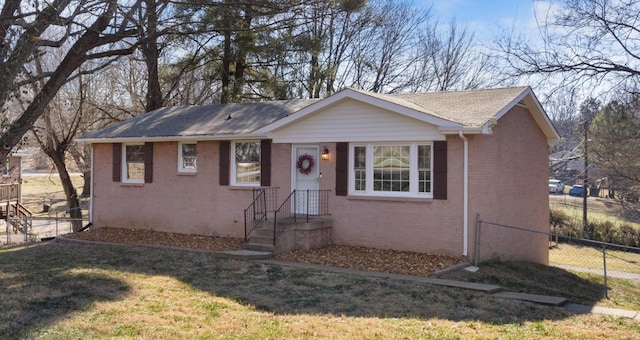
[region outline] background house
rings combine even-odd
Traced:
[[[460,256],[474,255],[474,223],[478,213],[486,220],[542,231],[548,231],[548,146],[558,140],[558,135],[529,87],[499,89],[436,93],[385,95],[347,89],[325,99],[165,108],[119,123],[80,138],[93,146],[91,218],[95,226],[139,228],[176,232],[242,237],[244,233],[245,210],[253,200],[256,188],[279,188],[277,201],[283,201],[292,190],[330,191],[326,198],[330,216],[329,236],[332,243]],[[547,263],[548,253],[546,237],[528,236],[505,231],[483,238],[480,260],[496,257]],[[313,211],[315,202],[305,202],[305,212]]]

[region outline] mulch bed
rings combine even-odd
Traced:
[[[454,257],[411,252],[338,245],[331,245],[323,248],[308,250],[299,250],[275,255],[274,259],[282,261],[308,263],[370,271],[419,276],[428,276],[437,271],[445,269],[463,262],[463,259]],[[65,238],[91,241],[130,244],[145,244],[214,251],[235,250],[242,249],[244,239],[189,234],[171,233],[146,230],[115,228],[94,228],[83,232],[65,235]]]

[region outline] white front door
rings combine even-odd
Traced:
[[[319,146],[315,145],[293,145],[293,156],[292,164],[293,172],[293,189],[296,190],[295,213],[316,215],[318,211],[318,202],[317,198],[319,186]]]

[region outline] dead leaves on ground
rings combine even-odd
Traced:
[[[308,263],[370,271],[419,276],[429,276],[435,272],[452,266],[462,262],[461,258],[412,252],[339,245],[331,245],[323,248],[308,250],[298,250],[276,255],[275,259],[282,261]],[[147,230],[105,227],[92,229],[84,232],[66,235],[67,238],[94,241],[127,244],[146,244],[215,251],[232,250],[242,249],[243,239],[189,234],[172,233]]]

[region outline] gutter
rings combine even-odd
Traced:
[[[458,131],[458,136],[462,139],[464,144],[463,161],[463,249],[462,256],[467,257],[468,253],[468,243],[469,225],[468,204],[469,201],[468,196],[468,139],[464,135],[463,130]]]

